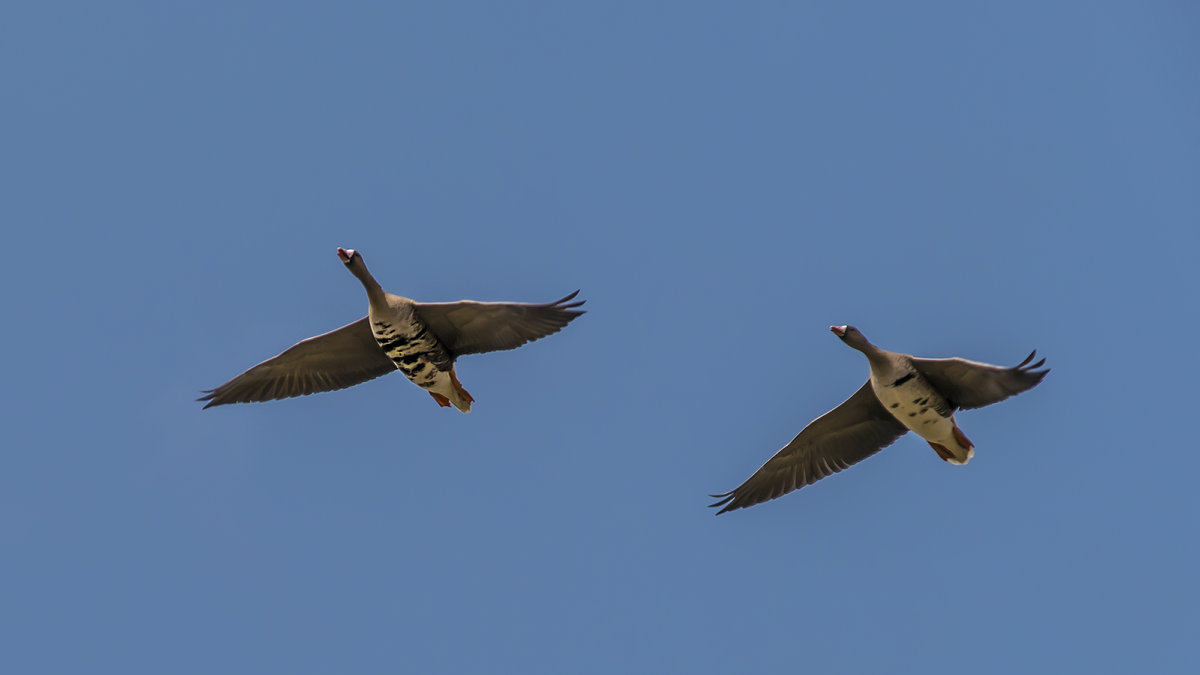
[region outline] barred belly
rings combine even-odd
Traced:
[[[437,384],[440,375],[452,369],[453,362],[445,350],[424,324],[414,319],[406,321],[399,325],[383,320],[372,321],[372,331],[376,341],[387,356],[408,379],[419,386],[428,390]]]

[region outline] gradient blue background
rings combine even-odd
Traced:
[[[575,3],[23,3],[0,10],[4,359],[0,485],[0,657],[9,673],[1190,672],[1200,631],[1196,413],[1200,190],[1200,6],[1185,2]],[[397,374],[335,394],[201,411],[196,395],[299,340],[364,315],[365,294],[334,256],[335,246],[359,248],[386,289],[413,298],[548,301],[580,287],[590,312],[562,333],[517,351],[463,358],[458,372],[478,403],[470,416],[443,409]],[[840,402],[866,379],[867,362],[826,330],[849,321],[887,349],[1013,365],[1036,346],[1054,369],[1038,389],[958,419],[978,450],[969,468],[950,467],[913,436],[853,469],[769,504],[713,518],[705,493],[732,489],[812,419]]]

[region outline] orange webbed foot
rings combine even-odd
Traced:
[[[956,425],[953,428],[953,433],[955,438],[959,445],[965,449],[971,449],[975,446]]]
[[[452,368],[450,372],[450,376],[453,386],[462,398],[469,403],[473,403],[475,399],[468,393],[458,380],[455,370]]]
[[[942,445],[931,442],[929,444],[944,461],[951,461],[955,456],[949,449]]]
[[[440,394],[432,392],[428,392],[441,407],[450,407],[451,404],[448,398]]]

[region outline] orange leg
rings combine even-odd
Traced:
[[[435,400],[441,407],[449,407],[451,404],[449,400],[444,396],[440,394],[432,392],[428,392]]]
[[[929,442],[930,445],[944,461],[949,461],[956,456],[949,450],[949,449],[942,445]]]
[[[953,429],[953,433],[957,442],[965,449],[970,449],[974,447],[973,443],[969,440],[961,430],[955,425]]]
[[[465,389],[461,384],[458,379],[454,368],[451,368],[450,375],[452,382],[452,384],[461,397],[469,403],[475,402],[473,398]]]

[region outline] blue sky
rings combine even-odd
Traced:
[[[0,14],[5,261],[4,445],[0,487],[0,652],[12,673],[634,672],[1184,672],[1194,665],[1200,616],[1195,389],[1200,198],[1200,10],[1189,2],[826,3],[23,3]],[[443,409],[397,374],[331,395],[201,411],[196,395],[285,347],[365,314],[365,294],[334,256],[335,246],[358,248],[387,290],[422,300],[552,300],[580,287],[590,312],[560,334],[516,351],[462,358],[458,374],[477,401],[470,416]],[[706,494],[732,489],[807,424],[865,381],[868,364],[826,330],[852,322],[885,349],[1014,365],[1036,346],[1054,370],[1033,392],[958,418],[977,451],[968,468],[950,467],[913,436],[850,470],[766,505],[713,518]]]

